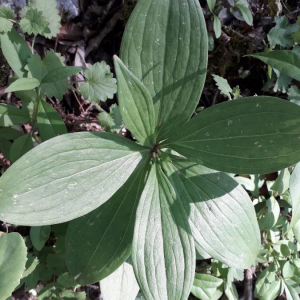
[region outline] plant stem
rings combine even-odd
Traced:
[[[33,55],[34,53],[34,47],[36,36],[37,35],[35,35],[32,42],[31,51]]]
[[[253,300],[253,274],[254,270],[251,268],[244,270],[244,278],[245,276],[244,285],[244,299],[247,300]]]
[[[32,125],[30,133],[31,133],[31,136],[34,131],[37,123],[37,117],[38,111],[40,100],[40,93],[41,92],[37,93],[37,96],[36,101],[34,107],[32,118]]]

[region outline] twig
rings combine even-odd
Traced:
[[[106,36],[109,33],[113,30],[119,19],[121,14],[118,10],[118,12],[114,14],[110,21],[109,21],[105,27],[100,33],[99,35],[98,35],[94,38],[90,40],[89,44],[86,50],[85,56],[88,57],[88,56],[93,50],[98,48],[102,41]]]

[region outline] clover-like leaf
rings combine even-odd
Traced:
[[[101,63],[97,63],[93,65],[88,69],[84,73],[85,79],[85,83],[81,84],[80,91],[84,98],[89,101],[92,102],[106,101],[107,98],[112,99],[114,95],[117,91],[117,87],[116,80],[113,75],[110,71],[110,67],[103,61]]]
[[[48,25],[48,23],[42,12],[34,8],[30,8],[28,9],[27,9],[23,16],[23,17],[20,22],[20,26],[23,31],[29,34],[35,34],[33,35],[41,34],[43,33],[45,29]]]
[[[10,7],[4,6],[0,6],[0,33],[6,33],[12,29],[12,24],[10,20],[15,18],[15,14],[14,13],[11,9]]]

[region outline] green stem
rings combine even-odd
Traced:
[[[40,90],[37,94],[36,102],[35,102],[32,118],[32,125],[30,133],[32,136],[32,134],[34,131],[37,123],[37,119],[39,104],[41,99],[40,96]]]
[[[36,36],[36,34],[33,39],[31,48],[31,52],[34,54],[34,47]]]

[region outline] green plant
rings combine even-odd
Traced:
[[[187,299],[194,281],[195,259],[195,247],[204,255],[208,255],[234,269],[248,268],[256,262],[260,247],[260,235],[254,207],[249,196],[241,186],[225,172],[241,174],[263,174],[279,170],[300,161],[300,108],[295,104],[273,97],[251,97],[223,103],[203,111],[189,121],[197,105],[204,84],[207,62],[207,32],[198,0],[139,0],[128,22],[122,42],[121,59],[114,58],[118,84],[118,96],[121,115],[126,126],[138,143],[110,133],[78,133],[61,135],[44,142],[24,155],[9,168],[0,179],[0,219],[15,224],[33,226],[43,226],[70,221],[66,236],[66,263],[70,273],[80,285],[104,279],[120,267],[131,254],[136,279],[146,299]],[[227,292],[233,294],[235,288],[227,281]],[[291,222],[296,223],[300,218],[296,209]],[[37,84],[36,80],[30,80],[25,83]],[[297,202],[293,201],[291,206],[296,207]]]
[[[23,101],[21,110],[12,105],[0,104],[0,148],[5,157],[13,162],[34,147],[34,142],[40,142],[35,130],[37,130],[42,142],[58,135],[67,133],[67,129],[59,114],[46,100],[46,96],[62,100],[63,94],[67,92],[68,88],[74,89],[73,84],[68,82],[68,78],[84,70],[80,67],[65,66],[63,57],[53,51],[48,51],[43,59],[37,54],[33,53],[35,38],[39,34],[49,38],[56,36],[60,27],[60,17],[56,8],[56,0],[47,1],[39,0],[30,2],[29,6],[25,6],[21,12],[22,18],[19,23],[19,29],[25,33],[33,34],[31,50],[25,41],[13,27],[12,22],[15,16],[12,10],[5,6],[0,6],[0,21],[2,25],[0,31],[1,49],[15,76],[11,79],[11,83],[6,92],[14,92],[17,97]],[[112,76],[109,66],[104,62],[94,64],[84,72],[85,79],[80,88],[80,92],[88,101],[95,102],[100,100],[104,101],[108,98],[112,98],[116,90],[116,80]],[[19,124],[28,122],[31,127],[31,131],[25,134]]]

